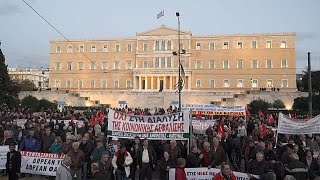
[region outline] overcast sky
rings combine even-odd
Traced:
[[[136,32],[141,32],[158,27],[162,24],[173,28],[177,27],[175,12],[179,11],[181,15],[181,29],[189,31],[196,35],[209,34],[248,33],[283,32],[297,32],[296,42],[297,72],[304,70],[307,64],[307,51],[312,52],[312,62],[314,69],[320,69],[320,0],[196,0],[116,0],[112,1],[108,0],[25,0],[67,37],[71,39],[77,39],[130,37],[135,36]],[[0,0],[0,38],[2,50],[6,56],[6,60],[9,67],[47,67],[49,60],[49,40],[64,39],[30,9],[22,0]],[[165,16],[159,19],[155,17],[161,10],[165,10]]]

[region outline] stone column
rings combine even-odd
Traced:
[[[142,84],[141,76],[137,77],[140,78],[138,80],[139,84],[138,87],[140,91],[141,89],[141,82]]]
[[[135,91],[136,87],[136,76],[133,76],[133,88]]]
[[[154,89],[153,85],[154,81],[153,76],[151,76],[151,88],[149,89],[153,90]]]
[[[168,76],[164,76],[164,83],[163,88],[165,91],[166,87],[166,77]]]
[[[188,90],[191,90],[191,85],[192,87],[191,82],[192,84],[191,80],[191,76],[188,76]]]
[[[170,88],[168,89],[172,90],[173,82],[172,83],[173,79],[171,75],[170,77]]]
[[[159,76],[155,77],[157,78],[157,90],[160,90],[160,77]]]
[[[148,88],[148,76],[145,76],[145,90],[149,89]]]

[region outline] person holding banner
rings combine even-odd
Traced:
[[[183,158],[179,158],[177,161],[177,165],[175,175],[175,180],[187,180],[186,175],[185,169],[183,168],[185,168],[186,160]]]
[[[224,162],[221,165],[221,169],[220,173],[216,174],[212,179],[213,180],[235,180],[237,179],[235,175],[233,174],[231,170],[230,165]]]
[[[7,153],[6,172],[7,170],[8,175],[8,179],[11,180],[18,180],[20,172],[21,162],[21,156],[20,152],[16,151],[15,148],[15,144],[13,143],[12,142],[9,146],[10,152]]]
[[[69,156],[65,156],[61,164],[58,168],[56,172],[56,175],[55,180],[71,180],[73,179],[71,175],[69,167],[71,164],[71,158]]]

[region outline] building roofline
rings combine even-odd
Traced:
[[[294,32],[280,32],[276,33],[246,33],[240,34],[242,33],[232,34],[233,33],[227,34],[218,34],[214,35],[216,34],[208,35],[195,35],[191,37],[205,38],[209,38],[212,37],[210,38],[221,37],[243,37],[260,36],[296,36],[296,33]]]

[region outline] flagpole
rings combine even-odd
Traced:
[[[279,113],[278,116],[277,129],[276,137],[275,142],[275,149],[277,147],[278,139],[278,134],[279,130],[278,129],[279,125],[279,121],[280,117],[279,119],[281,113]]]
[[[178,59],[179,65],[178,63],[179,68],[178,69],[179,73],[178,80],[178,86],[179,102],[179,113],[181,110],[181,92],[182,88],[181,73],[181,50],[180,35],[180,17],[179,19],[180,15],[179,12],[176,12],[176,15],[178,19],[178,45],[179,43],[178,48]]]

